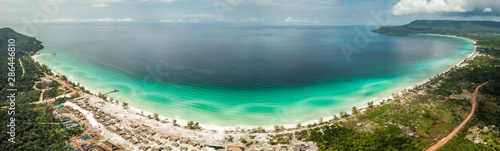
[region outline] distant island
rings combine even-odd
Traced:
[[[421,34],[431,34],[454,35],[469,35],[492,34],[500,34],[500,22],[488,21],[462,21],[440,20],[416,20],[406,25],[398,26],[391,26],[381,27],[378,29],[372,31],[374,32],[389,35],[398,35]]]

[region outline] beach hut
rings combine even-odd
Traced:
[[[160,141],[156,140],[155,143],[159,145],[162,144]]]
[[[107,151],[105,150],[100,146],[98,145],[93,148],[97,151]]]
[[[275,151],[274,148],[267,148],[263,151]]]
[[[133,139],[129,139],[129,140],[132,144],[136,144],[139,143],[137,140]]]
[[[177,147],[179,147],[179,144],[177,143],[172,143],[172,146]]]
[[[116,132],[118,130],[113,126],[107,126],[106,129],[112,132]]]
[[[286,146],[282,146],[277,150],[282,151],[287,151],[288,149],[288,147]]]
[[[154,147],[150,150],[155,151],[160,151],[163,150],[159,147]]]
[[[187,144],[194,146],[200,145],[199,144],[199,143],[195,141],[189,141],[189,143]]]
[[[140,150],[146,151],[147,150],[151,147],[148,146],[140,146],[139,149]]]
[[[119,127],[115,125],[113,125],[113,128],[114,126],[117,131],[121,131],[122,129]]]
[[[154,138],[149,137],[146,139],[152,142],[156,141],[155,140]]]
[[[227,146],[226,149],[226,151],[243,151],[246,149],[244,147],[238,146]]]
[[[254,148],[253,148],[249,151],[264,151],[262,149]]]
[[[163,150],[171,151],[172,149],[172,147],[168,146],[167,146],[163,148],[165,149]]]
[[[141,143],[147,144],[150,143],[146,140],[141,140]]]
[[[169,139],[169,140],[175,142],[179,140],[179,138],[177,137],[172,137],[170,138]]]
[[[183,144],[187,144],[189,141],[189,139],[183,139],[179,141],[181,142],[179,143]]]
[[[150,132],[145,133],[151,136],[153,136],[157,133],[153,131],[148,131]]]
[[[169,137],[170,136],[163,135],[159,137],[162,139],[168,139]]]
[[[129,135],[122,135],[121,137],[126,140],[132,139],[131,138],[131,136]]]
[[[132,134],[132,139],[140,140],[140,137],[136,136],[133,136]]]
[[[183,151],[187,151],[188,149],[189,148],[182,146],[184,147],[180,147],[180,150]]]
[[[117,146],[116,146],[108,141],[104,141],[103,143],[105,147],[110,148],[108,149],[113,150],[117,149]]]
[[[124,135],[124,133],[120,131],[117,131],[116,134],[120,135]]]

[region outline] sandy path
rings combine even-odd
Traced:
[[[42,91],[39,98],[39,102],[42,102],[43,101],[43,97],[44,91]]]
[[[83,96],[83,95],[75,90],[65,83],[59,80],[55,79],[53,80],[55,80],[62,85],[72,91],[78,94],[80,95],[78,96]]]
[[[472,109],[470,113],[466,119],[457,127],[450,133],[444,138],[426,150],[427,151],[434,151],[440,148],[445,144],[458,132],[459,132],[472,117],[475,111],[476,106],[476,102],[475,99],[477,95],[478,89],[488,83],[489,82],[486,82],[482,84],[478,86],[477,86],[474,92],[471,97]]]
[[[41,82],[43,81],[39,81],[35,82],[35,83],[32,88],[36,90],[40,90],[37,88],[36,89],[36,85]]]
[[[100,127],[98,122],[97,121],[94,117],[92,113],[88,111],[83,109],[77,105],[71,102],[65,102],[64,105],[69,106],[70,106],[75,109],[77,109],[84,115],[86,115],[86,117],[90,123],[92,127]]]
[[[21,67],[23,72],[22,76],[24,76],[25,72],[25,70],[23,66],[22,61],[20,59],[22,58],[17,59],[19,60],[20,64]]]

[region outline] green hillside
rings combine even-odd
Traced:
[[[398,26],[393,26],[381,27],[378,29],[374,30],[374,32],[383,34],[392,35],[420,34],[435,34],[458,35],[485,34],[500,34],[500,22],[488,21],[461,21],[439,20],[416,20],[406,25]]]

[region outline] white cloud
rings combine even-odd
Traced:
[[[159,0],[166,3],[171,3],[177,0]]]
[[[392,8],[392,14],[397,15],[405,15],[421,13],[471,13],[490,12],[491,8],[500,9],[500,0],[399,0]]]
[[[92,5],[90,6],[95,7],[107,7],[110,5],[107,3],[111,3],[122,2],[125,0],[94,0],[89,3],[92,3]]]
[[[93,4],[92,3],[92,7],[105,7],[109,6],[109,5],[102,2]]]
[[[319,23],[320,21],[321,20],[313,19],[309,19],[307,18],[303,19],[288,17],[287,18],[283,20],[283,22],[292,23]]]
[[[429,0],[431,1],[423,0],[401,0],[401,1],[394,5],[392,9],[392,13],[395,15],[404,15],[418,13],[429,13],[450,12],[465,12],[468,10],[462,6],[466,5],[465,4],[464,0]]]
[[[213,17],[217,17],[217,15],[215,14],[186,14],[184,15],[178,15],[175,17],[188,18],[206,18]]]
[[[191,19],[171,19],[159,20],[159,22],[166,23],[198,23],[207,21],[203,19],[193,18]]]
[[[50,20],[53,22],[74,22],[77,20],[70,18],[61,18],[63,19],[58,19]]]
[[[159,22],[169,23],[178,22],[180,21],[178,20],[173,20],[167,19],[169,20],[159,20]]]
[[[116,19],[110,18],[106,18],[88,19],[81,19],[65,18],[62,18],[58,19],[54,19],[49,21],[52,22],[126,22],[133,21],[133,19],[131,18]]]
[[[258,22],[265,21],[265,18],[248,18],[244,19],[241,19],[240,22]]]
[[[245,3],[254,3],[259,5],[270,6],[276,7],[284,9],[291,9],[295,10],[300,9],[316,9],[331,8],[331,7],[339,2],[339,0],[251,0],[249,1],[245,1]],[[233,0],[236,1],[238,0]]]
[[[89,21],[104,22],[111,22],[115,20],[111,18],[98,18],[100,19],[90,20]]]
[[[116,21],[120,22],[124,22],[133,21],[133,19],[131,18],[125,18],[121,19],[117,19]]]

